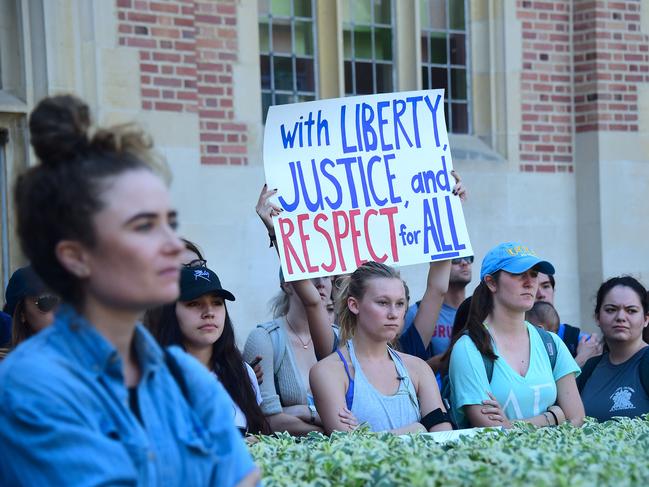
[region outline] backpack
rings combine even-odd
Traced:
[[[557,349],[550,333],[543,329],[538,327],[534,327],[537,331],[541,338],[549,358],[552,370],[554,370],[557,358]],[[453,418],[450,400],[451,398],[451,388],[448,374],[443,378],[442,383],[441,396],[445,406]],[[481,354],[487,377],[490,384],[493,376],[494,361],[485,355]],[[467,329],[462,334],[469,336]]]
[[[273,376],[276,390],[278,395],[280,391],[278,380],[278,372],[286,355],[287,345],[288,347],[286,332],[282,325],[283,318],[280,317],[268,322],[257,324],[256,328],[263,328],[269,335],[272,343],[273,353]],[[338,326],[333,324],[334,332],[334,351],[338,347],[339,341]]]
[[[256,328],[262,328],[268,333],[271,339],[273,350],[274,376],[278,373],[286,354],[287,340],[286,332],[283,328],[281,322],[283,318],[277,318],[269,322],[258,324]],[[338,325],[334,324],[332,326],[334,334],[334,341],[332,353],[339,347],[339,329]]]
[[[603,355],[599,355],[591,358],[586,362],[581,370],[581,373],[577,379],[577,384],[579,392],[581,393],[586,384],[596,367],[602,359]],[[640,378],[641,384],[646,394],[649,396],[649,350],[645,350],[640,363]]]
[[[286,333],[281,324],[281,318],[277,318],[269,322],[258,324],[256,328],[262,328],[268,333],[271,339],[273,350],[273,364],[274,366],[273,371],[275,376],[277,375],[286,354],[287,340]]]

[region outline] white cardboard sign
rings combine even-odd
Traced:
[[[319,276],[349,273],[368,260],[400,266],[473,255],[460,200],[451,192],[455,181],[450,173],[453,168],[443,110],[443,89],[352,97],[270,107],[265,128],[263,154],[266,179],[269,188],[278,188],[277,201],[284,210],[274,221],[284,278],[288,281]]]

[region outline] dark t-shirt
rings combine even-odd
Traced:
[[[643,355],[649,351],[649,347],[645,347],[622,364],[614,365],[610,362],[608,353],[604,354],[590,376],[583,389],[581,395],[584,404],[586,415],[605,422],[615,416],[635,417],[649,412],[649,398],[642,385],[640,378],[640,365]]]
[[[403,331],[402,335],[398,338],[400,351],[412,355],[416,356],[424,360],[427,360],[433,356],[431,345],[425,346],[415,326],[413,325]]]

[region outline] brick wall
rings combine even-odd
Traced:
[[[648,81],[649,65],[649,37],[640,32],[640,0],[608,1],[576,0],[574,17],[575,121],[576,132],[598,131],[638,131],[638,107],[637,84]]]
[[[207,164],[248,164],[246,125],[236,121],[233,106],[233,84],[232,69],[238,58],[236,0],[163,0],[159,1],[137,0],[117,0],[119,44],[139,50],[142,109],[166,112],[183,112],[196,113],[199,119],[201,162]]]
[[[521,114],[522,122],[519,140],[520,166],[521,171],[542,172],[573,172],[573,105],[570,26],[571,20],[570,2],[565,0],[545,1],[517,0],[517,18],[521,21],[522,33]]]

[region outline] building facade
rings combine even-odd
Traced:
[[[471,191],[464,212],[478,263],[490,247],[504,240],[522,240],[556,265],[557,306],[563,321],[591,328],[594,294],[602,279],[626,272],[649,284],[649,259],[644,258],[648,244],[649,178],[649,0],[0,0],[0,188],[2,249],[0,271],[4,281],[23,260],[14,232],[11,185],[17,173],[35,161],[28,145],[27,116],[40,97],[70,91],[87,100],[100,125],[136,120],[148,130],[173,171],[172,194],[180,212],[181,233],[204,248],[209,264],[238,298],[230,309],[242,341],[253,326],[269,317],[268,301],[278,290],[276,258],[253,208],[264,179],[262,151],[265,111],[269,105],[361,94],[445,87],[445,110],[454,164]],[[401,269],[416,299],[424,292],[426,265]]]

